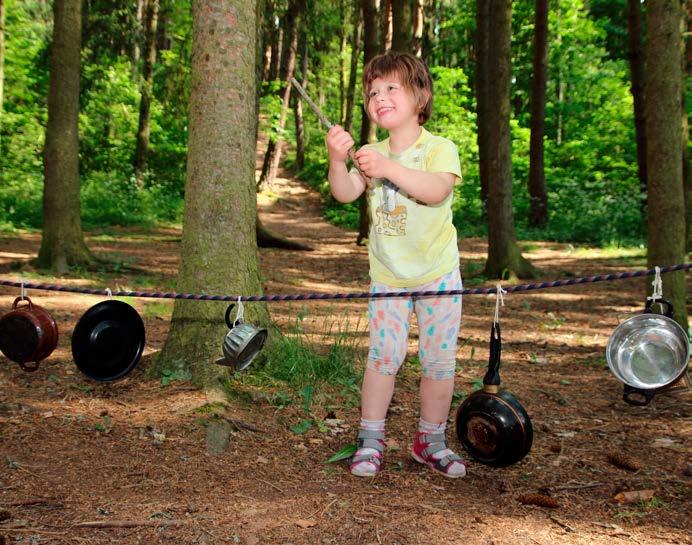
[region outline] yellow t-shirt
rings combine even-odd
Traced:
[[[452,211],[453,191],[443,202],[433,205],[426,205],[412,198],[387,180],[372,178],[372,188],[367,190],[370,211],[369,258],[371,280],[395,287],[411,287],[429,282],[459,267],[459,259],[456,230],[452,222]],[[367,146],[407,168],[420,171],[452,173],[457,176],[457,182],[461,179],[460,161],[455,144],[446,138],[435,136],[423,128],[421,134],[415,143],[400,154],[390,152],[389,138]]]

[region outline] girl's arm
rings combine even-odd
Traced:
[[[349,149],[354,145],[354,141],[348,132],[344,131],[342,127],[335,125],[328,132],[326,141],[329,154],[330,164],[328,178],[330,185],[331,193],[337,201],[347,203],[355,200],[364,192],[366,185],[365,180],[357,173],[349,173],[346,164]]]
[[[361,169],[368,177],[386,178],[416,200],[432,205],[440,203],[446,199],[452,191],[456,178],[456,174],[445,172],[428,172],[406,168],[388,159],[374,150],[360,149],[355,155]]]

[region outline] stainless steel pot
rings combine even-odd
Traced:
[[[653,301],[648,301],[644,313],[625,320],[611,334],[606,349],[606,357],[610,370],[625,386],[623,400],[634,405],[648,405],[656,391],[675,383],[686,371],[690,354],[690,348],[688,335],[679,324],[672,319],[673,309],[672,305],[668,300],[660,299],[656,301],[665,309],[663,315],[653,312]]]
[[[221,365],[232,367],[237,371],[241,371],[247,368],[262,349],[267,337],[268,333],[266,329],[259,329],[252,325],[241,321],[231,322],[230,315],[235,304],[230,304],[226,311],[225,318],[229,331],[225,336],[222,347],[224,357],[217,359],[215,363]]]

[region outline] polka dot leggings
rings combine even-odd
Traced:
[[[421,363],[423,376],[436,380],[444,380],[454,377],[457,341],[462,311],[462,295],[453,296],[370,298],[369,305],[370,346],[367,366],[381,374],[396,375],[406,356],[411,316],[414,309],[417,317],[419,333],[419,358]],[[370,293],[394,292],[401,291],[426,291],[457,290],[463,288],[459,268],[427,284],[401,288],[396,288],[375,282],[371,283]]]

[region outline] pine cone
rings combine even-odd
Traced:
[[[542,507],[551,508],[556,508],[560,507],[559,503],[553,498],[549,496],[541,494],[526,494],[520,495],[517,499],[520,503],[528,505],[534,505]]]
[[[641,464],[637,461],[629,457],[624,454],[617,452],[612,452],[607,455],[608,461],[617,467],[623,469],[634,471],[641,469]]]

